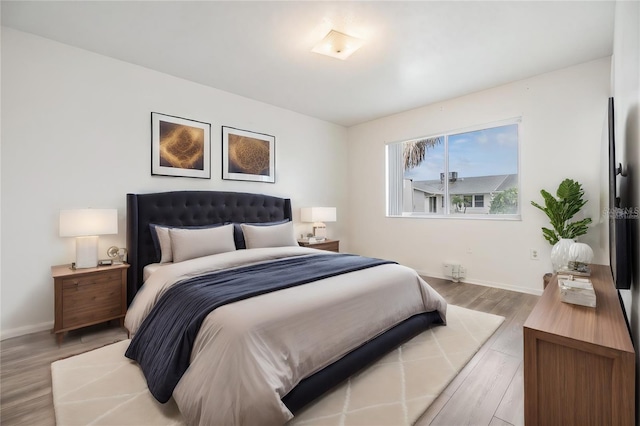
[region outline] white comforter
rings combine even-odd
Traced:
[[[195,341],[190,366],[172,394],[188,424],[195,425],[268,425],[283,424],[294,416],[280,400],[303,379],[337,360],[347,353],[416,313],[438,310],[444,321],[447,303],[411,269],[396,264],[388,264],[350,273],[244,300],[220,307],[207,316]],[[133,336],[162,293],[177,281],[207,272],[292,256],[316,254],[317,250],[299,247],[241,250],[163,266],[151,274],[131,305],[124,324]]]

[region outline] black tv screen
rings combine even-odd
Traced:
[[[619,289],[629,289],[631,285],[631,273],[632,269],[631,258],[631,220],[629,216],[628,205],[623,201],[619,192],[618,178],[621,174],[621,166],[616,162],[614,99],[609,97],[608,109],[609,175],[609,243],[610,263],[615,286]]]

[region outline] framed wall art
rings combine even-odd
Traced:
[[[183,118],[152,112],[151,117],[151,132],[152,136],[151,147],[151,159],[152,175],[174,176],[211,179],[211,124]]]
[[[275,136],[222,126],[222,178],[226,180],[237,180],[275,183]]]

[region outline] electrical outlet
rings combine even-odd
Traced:
[[[446,276],[451,276],[452,274],[452,265],[447,263],[443,263],[443,271]]]
[[[533,260],[539,260],[539,254],[537,249],[531,248],[530,251],[530,259]]]

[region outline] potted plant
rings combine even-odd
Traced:
[[[549,219],[552,229],[542,227],[543,236],[553,247],[551,255],[552,262],[555,270],[566,266],[568,261],[568,251],[575,238],[587,233],[587,226],[592,222],[591,218],[585,218],[579,221],[569,222],[576,215],[588,201],[583,199],[584,191],[581,184],[571,179],[565,179],[559,186],[556,192],[557,198],[544,189],[540,191],[545,203],[544,207],[533,201],[530,203],[545,213]]]

